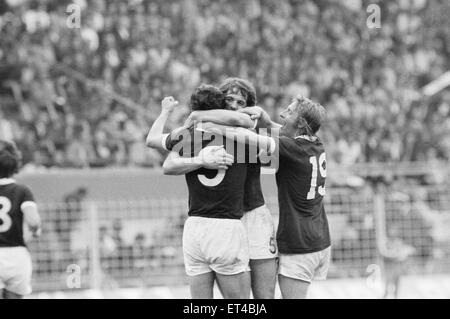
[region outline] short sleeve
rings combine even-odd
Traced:
[[[165,150],[170,151],[174,151],[179,152],[181,148],[182,149],[185,144],[190,144],[191,142],[192,128],[179,128],[174,130],[170,133],[165,135],[164,136],[162,140],[162,145]]]
[[[281,160],[295,160],[296,154],[295,152],[297,147],[294,139],[284,136],[279,136],[281,137],[274,138],[276,146],[275,149],[275,153],[279,153],[278,154]]]
[[[28,187],[24,186],[23,187],[23,199],[24,203],[26,201],[33,201],[34,203],[34,197],[31,191]]]
[[[170,146],[170,140],[168,145],[167,142],[168,144],[168,139],[170,136],[170,134],[164,134],[162,140],[162,148],[167,151],[169,151],[168,147]]]
[[[276,170],[278,170],[282,162],[288,163],[293,161],[295,157],[293,153],[294,147],[292,147],[290,139],[285,137],[273,137],[270,145],[270,149],[268,152],[263,150],[259,154],[259,158],[262,166],[264,166],[267,168],[273,168]]]
[[[162,143],[164,145],[162,145],[165,150],[172,151],[176,145],[183,141],[185,134],[189,134],[190,133],[186,130],[175,130],[170,133],[165,135],[164,135]]]
[[[24,186],[21,186],[21,190],[22,194],[21,199],[21,210],[28,206],[32,206],[36,207],[36,205],[34,197],[31,191],[28,187]]]

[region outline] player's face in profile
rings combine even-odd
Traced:
[[[247,106],[245,97],[240,94],[241,93],[235,92],[231,92],[227,94],[226,99],[227,108],[230,110],[238,110],[243,108]]]
[[[282,126],[280,130],[280,134],[285,136],[294,137],[295,137],[297,130],[297,114],[298,102],[295,100],[290,104],[280,113],[280,117]]]

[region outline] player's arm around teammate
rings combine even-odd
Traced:
[[[203,167],[213,169],[222,169],[226,170],[233,162],[233,156],[227,153],[222,146],[209,146],[202,150],[197,156],[190,158],[182,157],[176,152],[171,152],[165,161],[163,166],[164,174],[169,175],[183,175],[189,172]],[[169,134],[164,134],[163,132],[167,121],[170,115],[179,102],[171,96],[164,98],[161,103],[162,108],[160,114],[153,124],[146,138],[146,146],[152,148],[167,150],[165,143]],[[187,127],[186,126],[179,128],[173,132],[174,135]],[[250,118],[246,115],[241,115],[241,118]]]
[[[252,147],[256,147],[260,150],[264,150],[269,154],[274,151],[276,146],[275,141],[272,137],[258,134],[248,129],[241,127],[235,127],[223,125],[208,122],[202,124],[202,127],[205,131],[225,136],[228,139],[235,141],[245,141],[245,143]]]
[[[239,112],[244,113],[250,116],[251,120],[258,121],[260,127],[271,128],[281,128],[282,125],[279,124],[271,120],[271,119],[267,112],[259,106],[254,106],[252,107],[247,107],[239,110]]]
[[[210,111],[195,111],[191,113],[188,117],[185,122],[185,126],[189,126],[197,122],[213,122],[217,124],[221,124],[231,126],[237,126],[247,128],[255,128],[256,121],[252,120],[250,116],[246,114],[237,112],[230,110],[212,110]]]
[[[208,169],[227,170],[229,166],[233,164],[234,160],[233,156],[225,151],[224,146],[207,146],[199,152],[197,156],[190,158],[182,157],[176,152],[171,152],[164,162],[163,167],[163,171],[165,175],[183,175],[185,174],[203,167]]]

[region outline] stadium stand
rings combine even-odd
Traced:
[[[329,120],[323,136],[331,151],[328,160],[346,164],[360,162],[450,159],[450,108],[448,91],[426,98],[420,95],[420,88],[449,69],[448,1],[378,1],[382,13],[382,29],[370,29],[366,27],[368,1],[285,1],[275,4],[271,1],[255,0],[239,2],[210,1],[75,1],[81,8],[81,28],[75,29],[65,26],[70,14],[66,12],[69,1],[35,1],[1,0],[0,27],[2,36],[0,51],[0,102],[2,107],[0,132],[18,143],[30,168],[43,167],[142,166],[158,166],[162,160],[161,154],[145,151],[142,141],[145,133],[158,111],[158,103],[164,95],[173,95],[183,102],[200,82],[217,83],[227,76],[237,76],[250,79],[258,90],[259,103],[275,117],[290,95],[301,93],[309,96],[327,107]],[[171,127],[178,125],[184,113],[170,123]]]

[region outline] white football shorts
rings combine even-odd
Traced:
[[[190,276],[194,276],[213,271],[219,274],[226,275],[235,275],[249,270],[249,252],[247,235],[243,223],[238,219],[226,219],[197,217],[193,216],[188,218],[185,223],[183,233],[183,253],[186,273]]]
[[[246,229],[249,242],[250,259],[269,259],[277,257],[276,231],[273,218],[269,210],[265,204],[248,212],[245,212],[243,217],[241,219]]]
[[[28,250],[24,247],[0,247],[0,289],[5,289],[19,295],[27,295],[31,293],[32,261]]]
[[[291,278],[298,279],[303,281],[310,282],[313,280],[324,280],[326,279],[330,263],[331,253],[331,247],[317,252],[305,254],[280,254],[279,259],[279,274]]]

